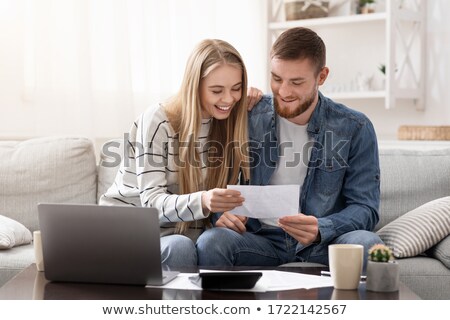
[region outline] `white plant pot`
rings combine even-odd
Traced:
[[[368,3],[361,7],[361,13],[363,14],[367,14],[374,13],[375,11],[375,3]]]
[[[394,292],[399,290],[399,266],[397,262],[378,262],[368,261],[366,272],[367,274],[366,289],[370,291],[381,292]]]

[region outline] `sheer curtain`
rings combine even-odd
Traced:
[[[266,1],[256,0],[128,0],[0,0],[0,110],[2,114],[0,122],[0,138],[27,137],[51,135],[82,135],[95,139],[121,136],[129,127],[132,122],[143,110],[175,93],[179,87],[187,58],[194,45],[203,38],[219,38],[229,41],[241,52],[247,65],[251,85],[265,87],[266,36],[265,13]]]

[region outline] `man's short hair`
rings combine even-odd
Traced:
[[[315,32],[310,29],[302,27],[295,27],[297,28],[292,28],[285,31],[280,35],[272,46],[271,55],[271,59],[275,58],[285,60],[310,59],[314,66],[316,66],[317,74],[325,66],[326,60],[326,48],[324,42]]]

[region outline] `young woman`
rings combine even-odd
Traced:
[[[221,212],[230,210],[242,204],[243,200],[239,192],[225,189],[228,184],[237,184],[239,179],[249,180],[248,156],[245,144],[247,140],[247,73],[242,59],[236,49],[224,41],[207,39],[198,44],[188,60],[182,84],[178,93],[168,102],[147,110],[134,122],[128,136],[129,140],[124,142],[126,151],[114,183],[100,199],[100,205],[128,205],[158,208],[161,233],[161,252],[163,264],[170,267],[197,265],[197,253],[192,239],[209,223],[208,217],[211,212]]]

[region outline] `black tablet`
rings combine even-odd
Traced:
[[[191,280],[193,282],[204,289],[217,290],[226,289],[230,290],[235,289],[250,289],[254,287],[256,283],[262,276],[262,272],[201,272],[198,276],[192,277]]]

